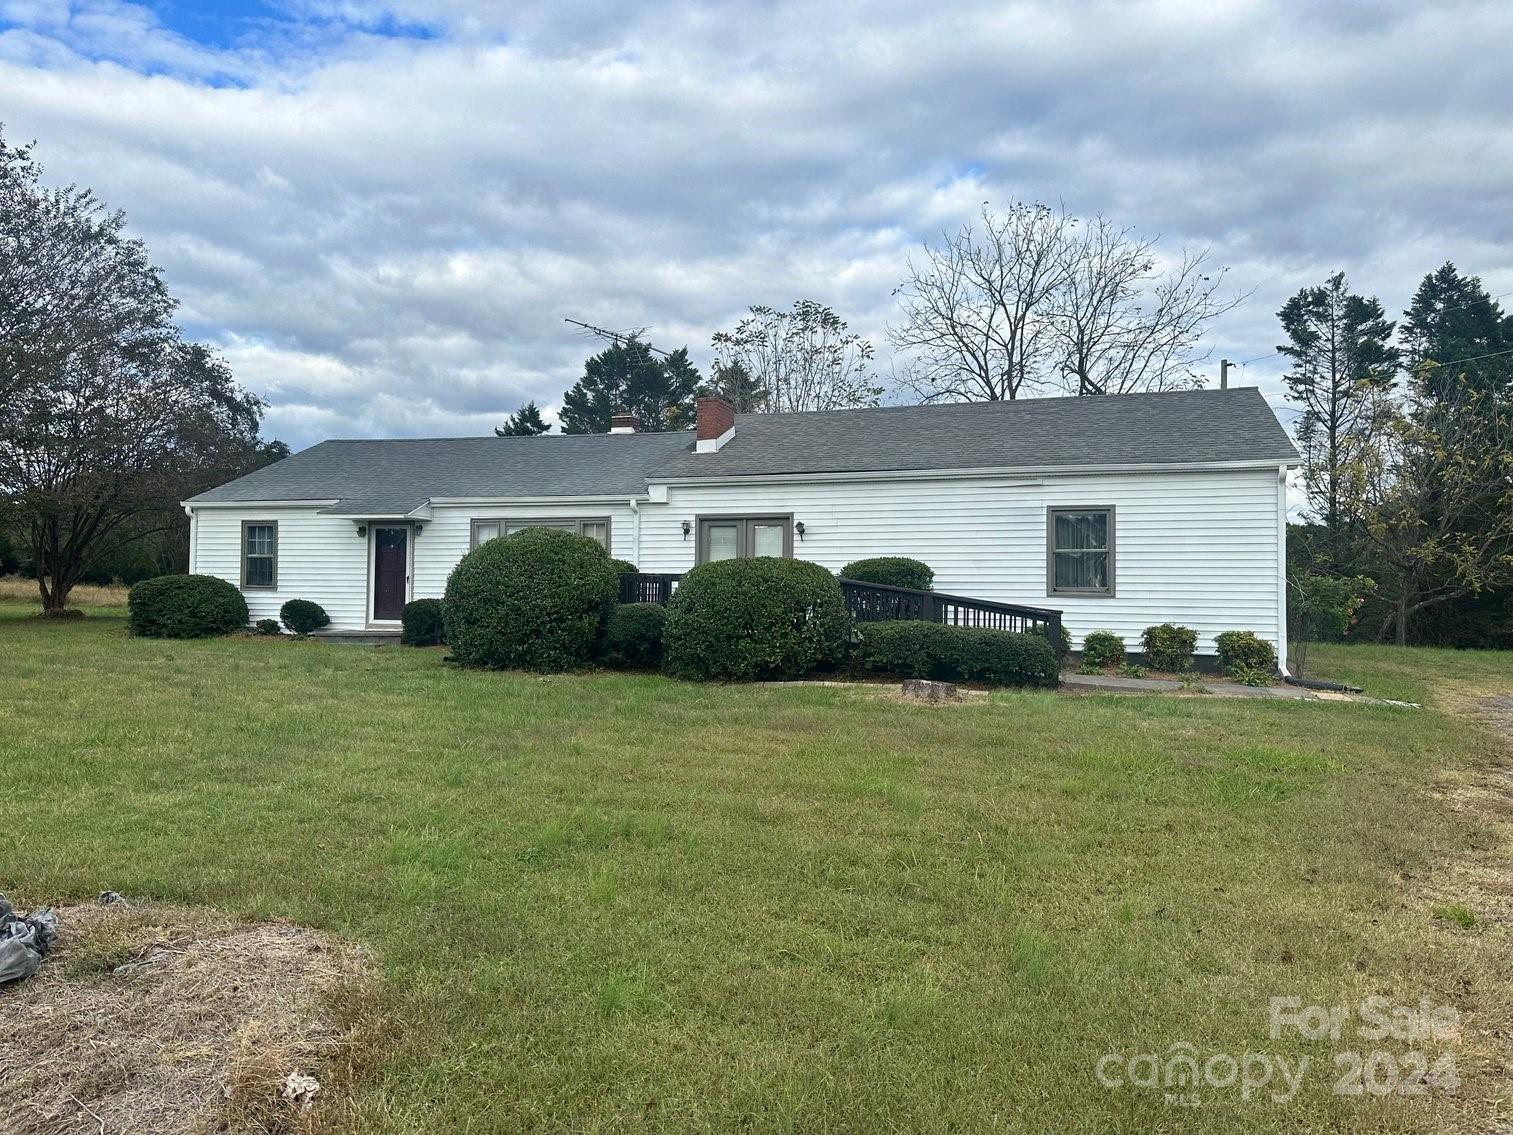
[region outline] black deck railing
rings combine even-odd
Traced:
[[[890,586],[841,578],[839,582],[854,622],[864,622],[915,619],[962,627],[1040,633],[1045,635],[1058,655],[1061,648],[1061,611],[1003,603],[937,592]]]
[[[1062,613],[1058,610],[1030,607],[841,578],[839,582],[851,617],[856,622],[922,620],[954,626],[1045,634],[1055,651],[1060,655]],[[622,603],[645,602],[666,604],[682,575],[670,573],[627,573],[620,576],[620,598]]]
[[[620,603],[654,603],[665,606],[682,575],[674,573],[637,573],[621,573],[620,580]]]

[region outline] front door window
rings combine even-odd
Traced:
[[[701,518],[699,525],[698,562],[703,563],[735,558],[768,557],[782,558],[791,555],[791,520],[786,517],[750,517],[728,518]]]

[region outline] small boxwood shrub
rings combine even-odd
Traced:
[[[442,600],[434,598],[424,598],[408,602],[403,609],[401,620],[402,629],[401,640],[402,644],[420,647],[437,645],[443,642]]]
[[[128,626],[132,634],[144,637],[173,638],[192,638],[224,635],[248,625],[249,613],[241,592],[226,580],[204,575],[168,575],[145,580],[132,587],[128,595]]]
[[[1123,639],[1112,632],[1104,630],[1089,632],[1083,639],[1083,665],[1088,668],[1097,669],[1124,665],[1126,651]]]
[[[858,581],[922,590],[932,590],[934,581],[933,570],[923,562],[903,556],[882,556],[863,559],[847,564],[840,573],[841,577]]]
[[[1151,668],[1161,671],[1180,672],[1191,667],[1192,659],[1196,649],[1197,633],[1195,629],[1168,623],[1147,627],[1142,634],[1142,644],[1147,663]]]
[[[449,577],[443,601],[443,634],[455,660],[465,665],[497,669],[513,668],[554,671],[582,668],[592,660],[604,623],[618,595],[618,576],[604,548],[594,539],[559,530],[529,527],[512,535],[484,542],[461,558]]]
[[[1040,634],[946,626],[918,620],[862,624],[858,629],[860,640],[856,654],[857,667],[865,672],[949,681],[979,682],[992,685],[1054,687],[1059,684],[1059,668],[1051,644]]]
[[[821,566],[806,561],[763,557],[720,561],[697,566],[686,574],[668,604],[664,634],[664,669],[673,676],[697,680],[746,680],[796,678],[841,660],[847,647],[850,623],[842,591],[834,576]]]
[[[282,628],[279,621],[269,618],[264,618],[256,621],[254,628],[256,634],[262,636],[278,636],[282,634]]]
[[[655,669],[661,665],[663,653],[663,634],[667,613],[661,605],[653,603],[619,604],[610,615],[605,631],[602,661],[607,666],[626,669]]]
[[[280,609],[280,618],[284,626],[297,635],[305,635],[329,625],[331,619],[320,605],[312,601],[300,599],[292,599],[285,602]]]
[[[1257,685],[1270,684],[1274,678],[1277,664],[1276,650],[1272,644],[1260,638],[1250,630],[1235,630],[1221,633],[1215,637],[1220,669],[1226,675],[1246,684]]]
[[[612,566],[617,574],[637,573],[639,570],[636,565],[628,561],[622,559],[612,558],[610,562]]]

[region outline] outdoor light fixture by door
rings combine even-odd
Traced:
[[[802,542],[805,534],[805,525],[801,520],[794,523],[794,531]]]
[[[681,529],[682,535],[685,540],[689,537],[692,527],[691,521],[684,519],[681,523]]]

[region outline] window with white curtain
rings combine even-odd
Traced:
[[[1111,507],[1101,508],[1049,508],[1047,522],[1047,594],[1113,596],[1115,583],[1115,553],[1114,548],[1115,510]]]

